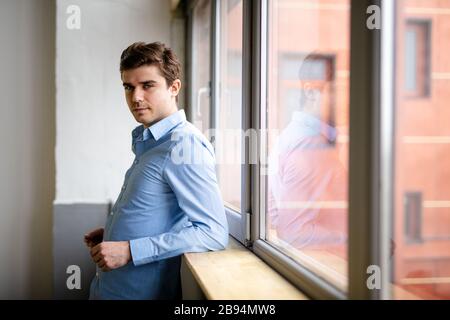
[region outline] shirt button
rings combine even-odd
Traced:
[[[124,184],[122,187],[122,190],[126,190],[124,189],[126,188]]]
[[[134,164],[136,165],[139,161],[136,159],[135,161],[134,159]]]

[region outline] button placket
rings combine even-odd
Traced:
[[[129,174],[125,180],[123,186],[121,187],[121,191],[118,199],[117,202],[120,202],[126,189],[128,182],[129,179],[132,174],[133,174],[135,166],[139,163],[139,159],[137,158],[133,161],[133,165],[129,173]]]

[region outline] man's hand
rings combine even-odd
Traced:
[[[104,228],[100,228],[93,230],[84,235],[84,241],[86,245],[90,248],[94,247],[95,246],[103,241]]]
[[[128,241],[106,241],[108,242],[103,242],[91,248],[91,255],[94,262],[104,271],[109,271],[123,266],[128,263],[131,259],[131,255],[129,243]]]

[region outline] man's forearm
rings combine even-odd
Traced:
[[[186,252],[201,252],[213,250],[221,250],[226,248],[228,241],[228,232],[227,228],[221,230],[213,231],[204,227],[192,226],[184,228],[177,232],[168,232],[152,237],[147,237],[138,239],[130,240],[130,246],[131,258],[135,266],[137,266],[155,261],[169,258],[180,255]]]

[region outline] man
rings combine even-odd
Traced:
[[[84,237],[98,270],[90,289],[90,299],[181,299],[180,280],[180,269],[181,255],[185,252],[197,252],[225,249],[228,239],[228,228],[222,200],[216,180],[214,152],[210,143],[193,125],[186,121],[184,111],[177,108],[177,96],[181,87],[179,62],[171,49],[158,42],[147,44],[140,42],[128,46],[121,55],[120,70],[128,106],[136,121],[142,124],[132,131],[132,150],[136,157],[125,176],[123,187],[103,229],[94,230]],[[194,150],[197,158],[184,157]]]

